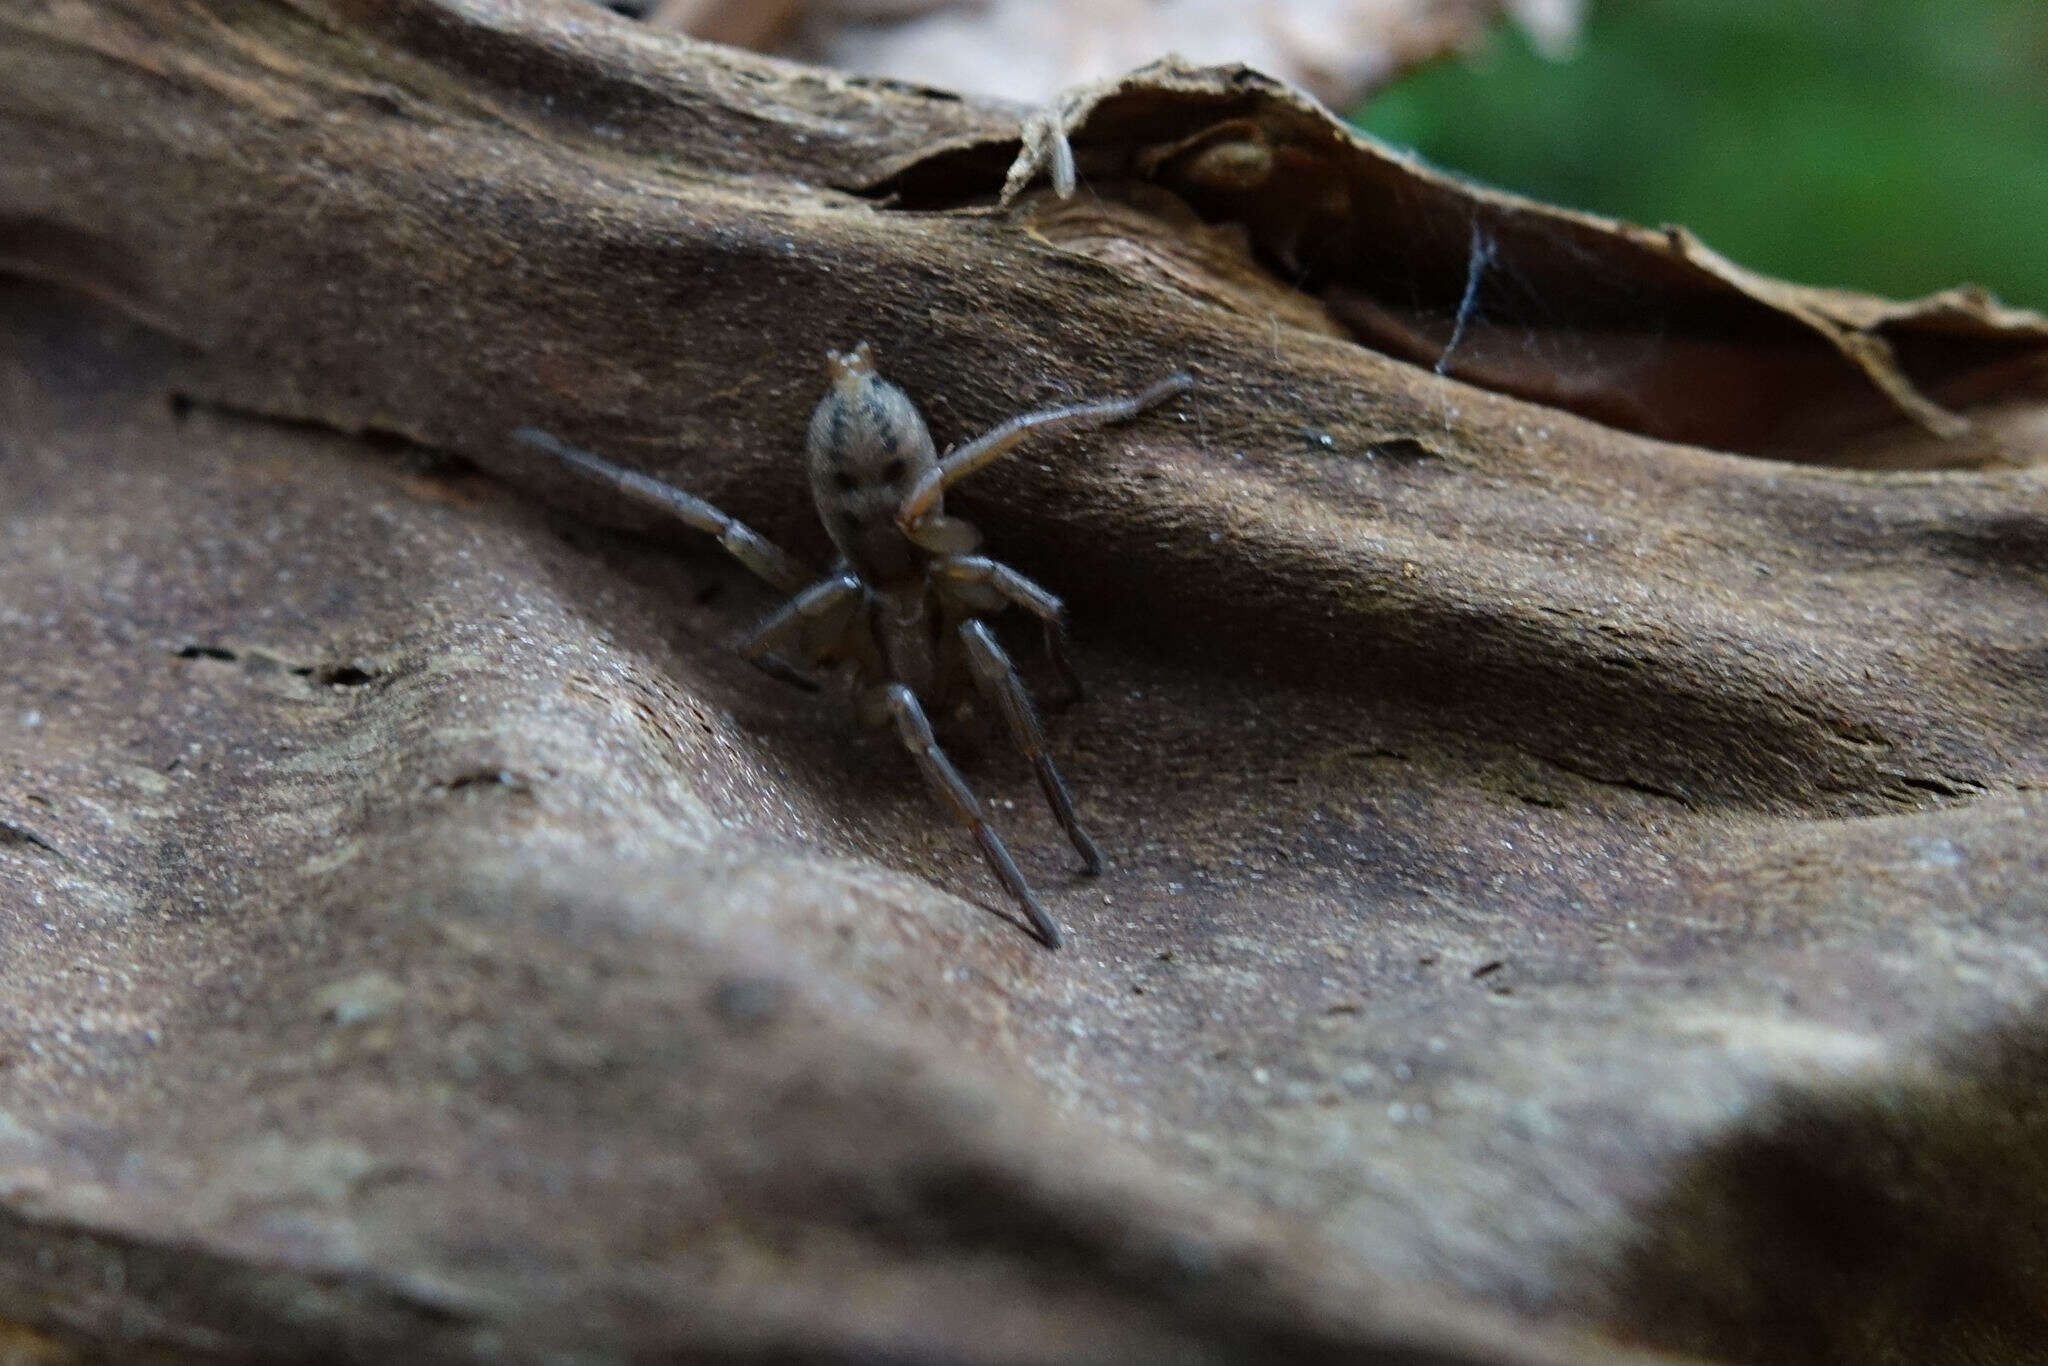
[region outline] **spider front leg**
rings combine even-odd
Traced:
[[[900,683],[885,684],[868,698],[869,708],[878,709],[894,722],[901,741],[912,756],[932,792],[960,824],[968,828],[992,871],[1022,906],[1041,940],[1050,948],[1060,948],[1062,941],[1058,927],[1038,900],[994,829],[989,826],[979,801],[941,749],[923,709],[911,689]]]
[[[896,520],[899,528],[909,535],[930,516],[945,489],[996,460],[1030,435],[1091,429],[1130,420],[1192,387],[1193,378],[1179,371],[1134,396],[1050,408],[1014,417],[947,455],[913,484],[899,507]]]
[[[791,636],[797,636],[797,649],[804,667],[816,663],[816,649],[808,648],[799,633],[820,623],[830,628],[817,634],[828,640],[840,634],[865,591],[859,578],[847,572],[822,580],[803,591],[760,624],[740,646],[740,656],[774,678],[815,692],[819,683],[773,651]]]
[[[1058,597],[1010,567],[982,556],[960,555],[937,562],[935,571],[941,582],[960,594],[974,598],[971,605],[984,611],[1008,603],[1029,613],[1041,621],[1045,650],[1059,675],[1064,694],[1055,704],[1055,708],[1079,701],[1084,690],[1066,649],[1065,607]]]
[[[631,470],[564,442],[537,427],[526,427],[513,432],[513,437],[589,475],[635,501],[665,513],[693,529],[713,536],[738,563],[787,595],[799,594],[814,576],[795,557],[705,501],[637,471]]]
[[[959,628],[974,683],[984,700],[1001,714],[1015,744],[1032,763],[1047,804],[1081,857],[1089,875],[1100,875],[1105,865],[1098,847],[1078,821],[1070,793],[1048,753],[1043,732],[1025,686],[988,626],[978,619],[968,619]]]

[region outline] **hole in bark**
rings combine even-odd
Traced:
[[[481,769],[462,774],[443,783],[441,787],[451,792],[481,789],[500,789],[513,794],[530,795],[532,790],[529,782],[517,773],[503,769]]]
[[[363,686],[375,681],[380,675],[352,664],[339,664],[323,666],[294,668],[291,672],[319,684],[330,687],[347,688]]]
[[[54,845],[27,828],[5,821],[0,821],[0,848],[11,846],[34,848],[53,855],[61,855]]]
[[[1397,438],[1378,442],[1366,450],[1371,458],[1394,464],[1416,464],[1440,459],[1438,453],[1422,442],[1413,438]]]

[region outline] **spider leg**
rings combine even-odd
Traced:
[[[545,452],[641,504],[669,514],[688,527],[714,536],[728,553],[743,566],[785,594],[796,595],[813,577],[798,559],[712,505],[642,473],[618,465],[566,443],[539,428],[525,427],[513,432],[514,439]]]
[[[1104,867],[1103,855],[1078,820],[1069,791],[1047,751],[1044,734],[1024,684],[988,626],[978,619],[968,619],[959,628],[975,685],[984,699],[1002,715],[1015,744],[1032,763],[1049,808],[1081,856],[1089,875],[1100,875]]]
[[[822,580],[803,590],[758,626],[739,647],[740,656],[773,677],[814,692],[820,684],[773,651],[794,635],[800,655],[811,656],[798,633],[815,623],[830,622],[837,616],[842,623],[864,591],[860,580],[849,571]],[[804,664],[815,663],[814,658],[804,657]]]
[[[1056,709],[1081,700],[1083,686],[1067,652],[1065,609],[1060,598],[1020,573],[999,562],[983,557],[962,555],[936,562],[936,573],[945,584],[982,586],[1037,618],[1042,624],[1045,650],[1059,676],[1065,694],[1054,703]]]
[[[1044,409],[1015,417],[951,452],[912,486],[897,511],[897,523],[906,533],[929,515],[944,490],[999,458],[1032,434],[1086,430],[1130,420],[1192,387],[1194,379],[1185,372],[1177,372],[1136,395]]]
[[[1050,948],[1059,948],[1062,941],[1058,927],[1038,900],[995,831],[989,826],[979,801],[941,749],[924,712],[914,693],[902,683],[883,684],[882,700],[903,744],[910,752],[932,792],[960,824],[968,828],[992,871],[1021,905],[1041,940]]]

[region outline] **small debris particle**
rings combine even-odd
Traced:
[[[313,1000],[323,1017],[338,1025],[349,1026],[366,1022],[386,1013],[403,1001],[405,992],[402,986],[383,972],[371,969],[332,983],[315,994]]]

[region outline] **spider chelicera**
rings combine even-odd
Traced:
[[[928,713],[950,715],[977,699],[1000,716],[1012,739],[1033,765],[1046,800],[1092,875],[1102,872],[1103,856],[1076,816],[1070,794],[1051,758],[1029,692],[983,617],[1014,605],[1042,623],[1046,649],[1072,701],[1081,690],[1065,648],[1064,608],[1057,597],[1011,568],[975,553],[981,537],[972,524],[943,514],[943,491],[1035,434],[1088,429],[1131,419],[1191,388],[1191,377],[1178,372],[1134,396],[1044,409],[1013,418],[941,458],[916,407],[903,390],[876,374],[871,349],[864,341],[848,353],[827,352],[828,390],[811,417],[805,453],[816,510],[840,557],[822,579],[789,554],[701,499],[564,443],[533,427],[514,435],[624,494],[715,538],[737,561],[791,598],[745,639],[741,656],[777,678],[811,690],[819,686],[806,669],[842,664],[857,681],[857,711],[863,725],[893,728],[941,805],[970,832],[994,874],[1018,901],[1044,944],[1057,949],[1061,934],[986,817],[984,809],[938,743]]]

